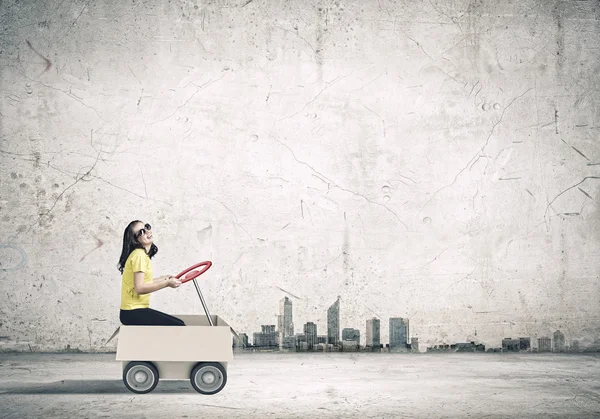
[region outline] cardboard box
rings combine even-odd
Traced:
[[[116,360],[121,361],[123,370],[130,361],[148,361],[153,363],[158,369],[160,380],[167,379],[189,380],[192,368],[199,362],[219,362],[226,369],[227,363],[233,360],[233,340],[230,325],[217,315],[211,315],[214,326],[210,326],[208,319],[205,315],[174,315],[184,321],[187,326],[129,326],[121,325],[118,334]]]

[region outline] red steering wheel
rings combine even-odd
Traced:
[[[188,268],[174,277],[181,280],[182,283],[184,283],[192,280],[199,276],[208,270],[212,265],[212,261],[205,261],[194,265]],[[197,270],[197,268],[201,267],[204,266],[203,270]]]

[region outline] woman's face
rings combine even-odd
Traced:
[[[151,230],[151,226],[149,224],[145,224],[140,222],[133,227],[134,235],[139,243],[144,247],[150,246],[153,242],[153,235]]]

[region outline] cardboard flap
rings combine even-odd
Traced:
[[[105,345],[109,343],[119,332],[120,330],[120,326],[119,326],[105,344]]]

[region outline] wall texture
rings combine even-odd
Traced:
[[[151,223],[160,250],[154,261],[156,275],[174,274],[199,261],[212,260],[214,265],[200,280],[210,311],[228,320],[237,331],[249,334],[277,321],[280,299],[290,297],[296,334],[311,320],[326,335],[328,308],[340,297],[340,328],[359,328],[364,345],[366,319],[381,318],[381,343],[388,342],[388,317],[409,318],[411,336],[419,338],[420,346],[473,341],[497,348],[504,337],[530,336],[533,342],[560,329],[568,343],[587,349],[600,348],[600,292],[598,258],[600,251],[600,4],[596,1],[435,1],[232,0],[228,1],[10,1],[0,3],[0,292],[0,349],[109,351],[116,343],[104,344],[118,325],[120,275],[116,268],[124,227],[135,218]],[[152,295],[152,307],[172,313],[203,313],[192,284]]]

